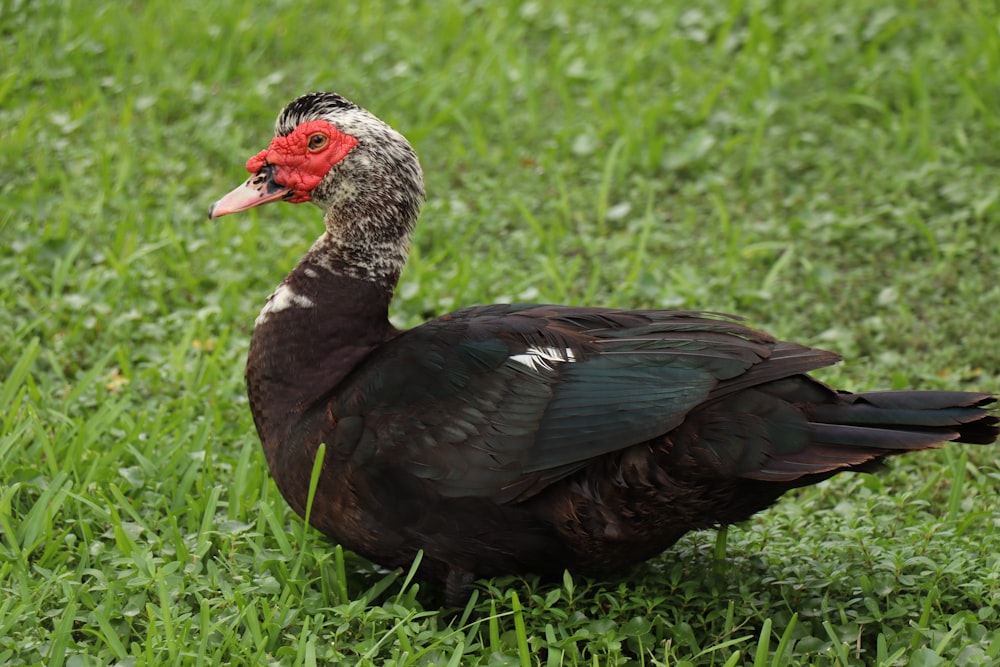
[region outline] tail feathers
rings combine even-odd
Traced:
[[[959,432],[953,429],[938,428],[934,427],[917,429],[915,425],[880,427],[821,423],[811,425],[811,439],[814,443],[844,447],[865,447],[881,450],[890,450],[902,453],[930,448],[947,441],[954,440],[960,436]]]
[[[847,403],[821,405],[809,411],[811,419],[816,422],[858,426],[876,426],[896,432],[918,433],[938,439],[925,446],[951,441],[959,441],[971,444],[991,444],[1000,434],[999,419],[989,408],[997,400],[994,395],[983,393],[944,391],[884,391],[862,393],[843,396],[850,399]],[[904,446],[899,449],[914,449]]]
[[[972,444],[991,444],[1000,436],[999,419],[990,409],[997,397],[984,393],[899,391],[837,395],[837,401],[803,406],[809,420],[808,446],[793,452],[773,453],[764,465],[744,476],[756,479],[780,482],[802,481],[807,484],[842,470],[870,471],[879,467],[883,458],[936,447],[948,441],[959,441]]]
[[[875,391],[852,394],[847,394],[859,402],[866,402],[881,408],[914,408],[919,409],[978,408],[984,408],[996,402],[997,397],[989,393],[953,391],[897,390],[889,391]]]

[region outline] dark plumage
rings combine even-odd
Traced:
[[[321,441],[328,445],[311,518],[314,526],[346,547],[386,566],[405,566],[423,549],[422,576],[447,584],[449,602],[457,602],[473,577],[515,573],[605,572],[657,555],[689,530],[743,521],[790,489],[818,482],[844,470],[872,470],[886,457],[935,446],[951,440],[987,444],[998,438],[997,418],[987,410],[995,398],[987,393],[898,391],[852,394],[833,390],[805,374],[838,361],[837,354],[777,340],[724,315],[671,311],[631,311],[539,305],[496,305],[463,309],[401,333],[388,324],[387,312],[424,194],[418,159],[404,138],[372,115],[337,95],[317,92],[294,101],[280,114],[271,146],[249,160],[250,179],[212,207],[213,218],[271,201],[312,201],[325,210],[326,230],[261,310],[250,347],[247,376],[251,407],[272,475],[291,507],[304,514],[313,458]]]

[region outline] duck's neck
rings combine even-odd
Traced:
[[[353,278],[378,285],[391,297],[399,278],[407,257],[409,242],[408,234],[403,239],[396,236],[384,239],[359,233],[356,229],[334,233],[327,231],[313,245],[309,252],[303,260],[336,276]]]
[[[399,269],[387,266],[354,263],[357,254],[347,255],[329,234],[324,235],[269,298],[257,319],[249,350],[246,375],[250,403],[256,425],[270,464],[283,448],[295,446],[293,431],[310,409],[326,404],[344,378],[374,349],[397,333],[388,320],[388,308]]]

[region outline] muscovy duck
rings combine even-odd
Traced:
[[[841,471],[873,471],[886,457],[937,446],[948,441],[988,444],[998,437],[998,420],[989,407],[996,398],[988,393],[917,391],[848,393],[832,389],[804,373],[839,361],[838,354],[776,339],[726,315],[685,311],[612,309],[522,304],[469,307],[401,332],[386,317],[424,196],[421,166],[408,140],[374,115],[335,93],[313,93],[295,99],[279,114],[270,146],[248,160],[249,179],[211,206],[210,219],[271,202],[312,202],[324,210],[326,230],[268,299],[256,321],[245,370],[251,409],[272,476],[291,508],[304,516],[314,459],[321,442],[327,447],[310,516],[313,526],[344,546],[383,566],[407,566],[422,549],[421,577],[444,584],[449,605],[460,603],[474,577],[515,573],[559,575],[565,570],[597,575],[656,556],[690,530],[736,523],[771,505],[786,491],[826,479]]]

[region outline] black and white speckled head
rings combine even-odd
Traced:
[[[424,197],[423,177],[417,156],[405,138],[377,117],[336,93],[315,92],[299,97],[283,109],[275,123],[275,137],[270,146],[246,162],[251,175],[247,182],[216,203],[209,215],[216,217],[273,201],[312,202],[325,211],[326,233],[315,243],[306,260],[327,270],[394,286],[405,260],[410,236]]]
[[[338,118],[343,112],[350,112],[363,111],[360,107],[336,93],[322,92],[314,92],[300,96],[288,104],[279,114],[275,122],[274,131],[275,136],[286,136],[304,122],[324,118]]]

